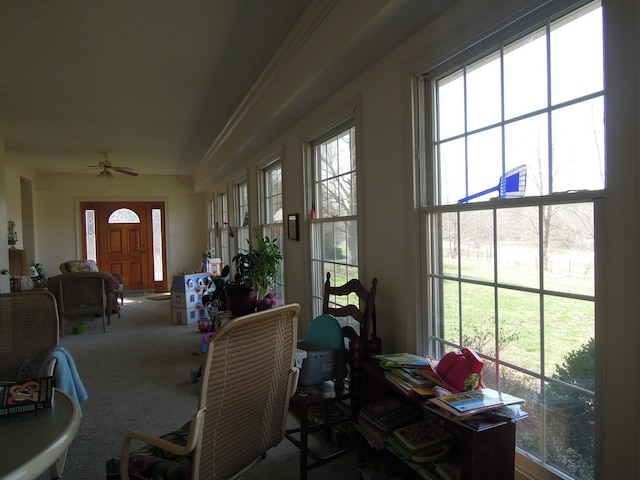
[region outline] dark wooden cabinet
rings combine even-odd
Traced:
[[[456,443],[456,449],[461,462],[463,480],[514,480],[516,423],[508,423],[478,432],[430,409],[423,408],[426,416],[430,416],[439,424],[454,436]],[[378,361],[371,361],[363,365],[362,386],[363,403],[392,393],[420,406],[421,400],[409,397],[401,392],[386,379]],[[365,440],[360,439],[359,454],[363,459],[370,451]]]

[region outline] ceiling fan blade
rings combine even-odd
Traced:
[[[128,167],[119,167],[115,166],[111,168],[116,172],[121,173],[127,175],[134,176],[138,176],[138,173]]]

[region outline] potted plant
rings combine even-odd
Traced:
[[[282,259],[282,255],[276,243],[276,239],[272,240],[268,237],[258,234],[256,238],[256,246],[248,239],[249,248],[233,257],[235,268],[234,282],[227,287],[227,298],[230,308],[235,315],[243,315],[251,312],[255,309],[258,297],[263,297],[271,288],[276,278],[278,266]]]

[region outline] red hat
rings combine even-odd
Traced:
[[[438,377],[443,383],[452,393],[457,393],[469,390],[477,389],[483,386],[481,378],[481,374],[484,362],[474,351],[468,348],[464,348],[460,350],[450,352],[444,355],[437,364],[434,371]]]

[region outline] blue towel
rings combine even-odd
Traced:
[[[78,405],[87,400],[88,395],[78,373],[75,363],[71,354],[66,348],[59,346],[55,346],[42,354],[37,362],[24,362],[19,376],[21,380],[47,376],[47,371],[51,360],[55,358],[56,362],[54,373],[54,386],[74,399]],[[32,370],[39,367],[37,374]]]

